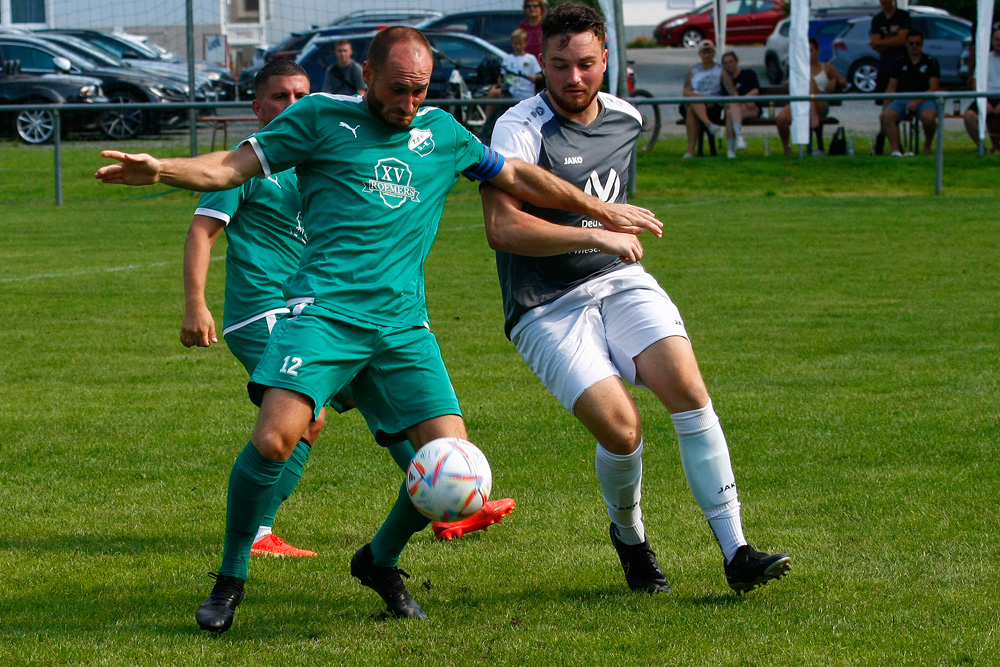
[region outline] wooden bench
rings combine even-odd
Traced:
[[[222,147],[229,148],[228,137],[228,128],[231,123],[254,123],[255,125],[259,123],[258,119],[254,116],[202,116],[197,119],[198,123],[212,124],[212,129],[211,150],[214,151],[216,142],[217,133],[221,126],[223,134]]]

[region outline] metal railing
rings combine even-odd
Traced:
[[[944,133],[943,118],[946,100],[955,100],[985,98],[997,93],[981,93],[973,91],[940,91],[933,93],[872,93],[808,95],[804,96],[778,95],[755,95],[753,101],[767,103],[786,103],[796,101],[857,101],[911,99],[918,97],[936,100],[938,109],[937,144],[935,170],[935,194],[941,195],[942,190],[944,155],[943,145]],[[45,105],[37,104],[3,105],[4,113],[27,110],[52,109],[55,121],[54,137],[55,205],[63,205],[62,188],[61,113],[67,111],[83,111],[133,109],[138,105],[128,104],[67,104]],[[249,107],[246,102],[203,102],[199,103],[170,103],[139,105],[159,110],[180,109],[195,111],[202,109],[212,110],[218,116],[223,109],[247,111]],[[696,99],[700,103],[723,103],[732,102],[734,98],[726,96],[702,97],[665,96],[661,97],[630,97],[629,101],[635,105],[656,107],[666,104],[686,104]],[[443,107],[466,106],[483,106],[489,104],[516,104],[521,100],[504,98],[490,99],[484,98],[454,99],[427,100],[426,104]],[[191,137],[192,155],[196,152],[198,127],[196,123],[191,123],[189,130]],[[659,109],[656,109],[656,123],[649,143],[655,143],[661,130]],[[979,149],[981,155],[984,147],[981,141]]]

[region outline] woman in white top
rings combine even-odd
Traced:
[[[988,65],[987,90],[993,94],[1000,90],[1000,30],[995,30],[992,36]],[[986,99],[987,120],[986,125],[988,134],[992,145],[991,153],[1000,153],[1000,96]],[[967,132],[977,146],[979,142],[978,121],[978,100],[974,100],[964,114],[964,121]],[[974,88],[975,84],[973,63],[970,61],[969,74],[969,87]]]
[[[809,37],[810,53],[810,95],[831,94],[846,88],[847,83],[845,79],[830,62],[823,63],[819,62],[819,44],[817,38]],[[790,140],[790,127],[792,120],[791,106],[786,104],[777,115],[776,120],[779,136],[782,142],[786,155],[791,155]],[[823,117],[828,114],[828,102],[812,100],[810,104],[810,128],[815,129],[819,127]]]
[[[699,55],[701,62],[693,66],[686,75],[683,93],[684,97],[696,97],[719,96],[723,92],[721,80],[722,67],[714,62],[715,48],[713,41],[705,39],[699,45]],[[688,149],[683,158],[690,158],[694,155],[701,125],[705,127],[712,136],[713,142],[716,133],[721,129],[722,105],[715,103],[711,104],[688,102],[683,105],[688,139]]]

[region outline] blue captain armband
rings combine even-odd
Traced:
[[[484,181],[488,180],[498,175],[504,166],[504,156],[488,146],[484,146],[485,152],[484,156],[478,165],[465,170],[461,173],[471,180]]]

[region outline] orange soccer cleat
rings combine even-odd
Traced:
[[[493,501],[488,501],[480,511],[470,517],[454,522],[433,522],[432,527],[436,538],[444,540],[450,540],[470,532],[487,529],[490,525],[501,522],[502,518],[512,512],[516,504],[513,498],[506,498]]]
[[[268,534],[252,544],[251,555],[256,556],[299,557],[306,557],[317,556],[316,552],[297,548],[287,543],[281,538],[273,534]]]

